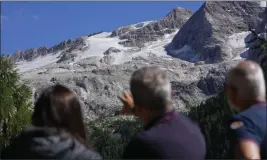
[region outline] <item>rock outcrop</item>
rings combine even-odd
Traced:
[[[129,90],[129,81],[131,74],[137,69],[149,65],[157,65],[168,69],[168,73],[174,90],[174,103],[177,109],[181,111],[187,111],[191,109],[187,106],[191,106],[199,104],[211,96],[216,95],[216,93],[222,90],[223,88],[221,84],[224,79],[227,70],[237,62],[231,61],[219,64],[209,65],[202,65],[196,66],[192,63],[185,62],[178,59],[169,60],[162,57],[153,56],[146,58],[137,58],[130,62],[118,65],[113,65],[109,66],[101,65],[97,67],[84,67],[81,65],[75,65],[71,68],[63,67],[60,73],[52,70],[58,70],[58,65],[56,68],[52,66],[46,67],[49,71],[49,73],[36,76],[36,71],[29,72],[23,74],[23,78],[29,81],[34,89],[39,94],[43,88],[56,83],[60,83],[65,85],[72,89],[78,96],[83,105],[84,114],[87,120],[92,120],[98,118],[110,117],[115,115],[121,110],[121,103],[116,96],[120,95],[125,90]],[[85,64],[97,62],[96,57],[92,57],[86,60]]]
[[[11,60],[15,62],[22,61],[30,61],[40,56],[44,56],[48,54],[48,50],[50,50],[46,47],[44,46],[37,49],[35,48],[28,49],[24,51],[15,51],[17,52],[8,57],[12,59]]]
[[[166,48],[169,54],[169,55],[183,59],[189,61],[197,62],[198,61],[204,61],[207,63],[214,63],[219,62],[233,58],[237,56],[245,50],[244,39],[248,34],[248,29],[250,25],[254,29],[261,19],[259,15],[263,12],[264,8],[260,6],[260,2],[250,1],[230,1],[220,2],[206,1],[203,5],[182,27],[172,41]]]
[[[56,53],[61,51],[65,51],[65,52],[61,54],[65,57],[62,58],[64,59],[67,57],[65,56],[72,57],[65,54],[70,53],[76,50],[81,50],[85,48],[87,46],[85,42],[86,37],[80,37],[74,40],[70,39],[62,42],[52,47],[48,48],[44,46],[39,48],[33,48],[23,51],[18,51],[15,53],[7,57],[11,59],[11,60],[15,62],[24,61],[31,61],[41,56],[44,56],[48,54],[56,54]]]
[[[108,65],[112,65],[115,61],[116,53],[118,53],[122,51],[114,47],[110,47],[108,50],[103,53],[104,55],[104,57],[100,59],[100,62]]]
[[[122,27],[112,32],[111,37],[119,36],[120,39],[124,39],[127,40],[120,44],[128,47],[130,46],[133,47],[143,47],[145,42],[154,41],[156,41],[158,38],[163,36],[163,35],[171,33],[182,27],[182,26],[193,14],[194,13],[190,10],[179,7],[173,9],[167,16],[162,19],[158,21],[146,22],[139,23],[139,24]]]
[[[173,102],[176,108],[180,111],[189,111],[191,106],[196,106],[208,98],[215,95],[223,89],[223,83],[226,73],[238,60],[231,60],[220,63],[212,64],[205,64],[204,60],[215,60],[208,56],[220,54],[224,43],[228,37],[237,31],[246,31],[246,23],[242,23],[248,17],[236,16],[237,12],[250,14],[256,18],[258,7],[250,9],[249,4],[257,6],[255,2],[206,2],[198,12],[186,22],[188,18],[193,14],[192,11],[181,8],[176,8],[161,20],[121,28],[113,32],[109,38],[110,33],[102,33],[96,36],[90,35],[73,40],[68,40],[61,43],[50,48],[34,49],[27,52],[34,53],[27,59],[24,52],[10,56],[17,60],[30,60],[42,55],[45,56],[31,63],[21,63],[18,67],[27,69],[21,71],[24,80],[28,80],[34,91],[34,98],[37,98],[41,91],[48,86],[58,83],[65,85],[75,92],[82,103],[85,119],[90,120],[112,116],[116,115],[121,108],[121,103],[117,97],[125,90],[129,90],[129,80],[131,75],[135,70],[148,65],[156,65],[167,69],[174,91],[174,98]],[[164,48],[170,41],[180,27],[182,32],[179,32],[171,44],[177,43],[177,37],[184,35],[178,40],[180,46],[186,45],[184,55],[195,54],[191,50],[196,50],[202,53],[207,58],[197,63],[193,63],[166,55]],[[137,44],[148,45],[144,48],[136,47],[123,47],[117,43],[133,46]],[[53,54],[53,56],[46,58],[47,54]],[[226,14],[226,22],[222,16],[222,15]],[[146,43],[154,40],[158,41],[154,43]],[[225,26],[233,23],[233,27]],[[181,26],[186,23],[186,28]],[[194,44],[196,48],[189,46]],[[45,64],[41,61],[45,58]],[[232,21],[241,22],[236,24]],[[231,12],[227,10],[235,9]],[[199,24],[195,22],[199,20]],[[168,35],[165,33],[173,33]]]

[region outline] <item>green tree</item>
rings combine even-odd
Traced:
[[[190,111],[189,112],[188,116],[198,123],[206,140],[207,149],[207,153],[206,158],[211,159],[225,159],[229,158],[230,152],[230,145],[229,140],[227,136],[227,129],[228,125],[227,120],[233,115],[229,107],[227,102],[227,98],[224,92],[220,92],[218,96],[213,97],[200,104],[199,106],[192,107]]]
[[[31,107],[32,107],[30,99],[31,99],[31,91],[29,87],[21,80],[19,75],[13,63],[8,59],[0,55],[0,143],[0,147],[4,147],[9,144],[9,141],[16,136],[17,136],[24,126],[24,125],[29,123],[31,119],[31,111],[32,113]]]
[[[131,138],[139,132],[141,131],[142,127],[142,122],[137,119],[131,116],[117,116],[113,117],[110,117],[93,121],[88,124],[89,132],[89,137],[91,145],[99,152],[100,152],[104,159],[120,159],[122,156],[123,150],[125,146],[129,143]]]

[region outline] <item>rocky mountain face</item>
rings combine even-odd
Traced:
[[[103,53],[104,55],[105,56],[101,59],[100,60],[101,63],[104,63],[110,65],[114,63],[116,54],[117,53],[121,52],[122,51],[114,47],[110,47],[108,50]],[[115,52],[115,56],[114,54]]]
[[[215,95],[223,89],[223,84],[227,71],[241,59],[239,54],[246,51],[244,42],[248,35],[248,26],[255,27],[263,23],[264,17],[263,8],[259,7],[259,3],[253,1],[225,2],[212,2],[208,1],[194,14],[189,10],[177,7],[173,10],[165,17],[158,21],[150,21],[119,28],[111,33],[105,32],[96,33],[73,40],[68,40],[50,48],[31,49],[23,52],[17,52],[9,57],[18,64],[23,79],[27,80],[33,89],[34,95],[33,100],[35,100],[43,89],[52,84],[60,83],[69,87],[75,92],[83,105],[84,115],[87,120],[91,120],[115,115],[120,111],[122,103],[116,98],[125,90],[129,90],[129,81],[131,74],[137,69],[149,65],[156,65],[167,69],[174,91],[174,97],[173,102],[176,108],[180,111],[189,111],[191,106],[196,106],[207,99]],[[259,30],[257,31],[262,32],[261,26]]]
[[[149,24],[143,23],[139,23],[139,24],[122,27],[112,32],[110,37],[114,37],[118,36],[121,39],[126,41],[119,42],[120,45],[131,47],[143,47],[146,42],[159,40],[158,38],[170,33],[174,32],[182,26],[193,13],[193,11],[179,7],[174,9],[165,17],[161,20],[148,23]],[[48,48],[44,46],[39,48],[34,48],[28,49],[24,51],[18,51],[7,58],[10,58],[13,62],[26,61],[31,61],[41,56],[41,57],[50,54],[55,54],[59,52],[62,52],[60,56],[61,58],[58,63],[69,60],[73,59],[76,55],[75,51],[84,51],[90,47],[86,43],[86,38],[94,36],[104,32],[97,32],[84,37],[80,37],[74,40],[70,39],[62,42],[52,47]]]
[[[111,37],[119,36],[119,38],[125,40],[121,44],[125,46],[138,47],[143,47],[145,42],[154,41],[166,34],[172,33],[173,32],[180,28],[193,14],[194,13],[190,10],[179,7],[173,9],[169,14],[162,19],[158,21],[146,22],[139,23],[139,24],[122,27],[112,32]]]
[[[23,74],[23,78],[29,81],[36,94],[35,98],[37,98],[41,91],[48,86],[58,83],[65,85],[72,89],[78,96],[83,105],[84,114],[87,120],[93,120],[97,118],[102,118],[116,115],[120,110],[122,105],[117,96],[119,95],[125,90],[129,90],[129,81],[131,74],[137,69],[149,65],[156,65],[167,69],[174,91],[174,100],[173,102],[177,109],[181,111],[187,111],[191,109],[187,106],[192,106],[198,104],[217,93],[223,89],[223,83],[225,75],[229,68],[236,64],[237,61],[233,61],[212,65],[197,65],[177,59],[170,59],[151,55],[151,57],[145,58],[137,57],[130,62],[118,65],[107,65],[99,63],[99,58],[95,57],[87,58],[71,68],[63,64],[55,64],[48,67],[42,68]],[[60,68],[62,72],[55,72],[59,70]],[[41,70],[47,70],[41,73],[40,73]]]
[[[226,1],[222,2],[216,1],[206,1],[203,5],[182,27],[174,38],[171,44],[166,47],[166,49],[169,55],[189,61],[204,61],[207,63],[214,63],[219,62],[233,58],[237,56],[245,50],[244,39],[248,34],[248,30],[249,26],[255,28],[262,19],[260,15],[265,8],[260,6],[260,2],[250,1]]]
[[[11,60],[15,62],[24,61],[31,61],[41,56],[44,56],[48,54],[55,54],[60,51],[63,51],[62,55],[63,59],[67,57],[67,56],[72,57],[68,55],[67,54],[72,52],[76,50],[81,50],[85,48],[87,46],[85,42],[85,37],[80,37],[74,40],[71,39],[67,40],[66,40],[52,47],[48,48],[44,46],[39,48],[34,48],[28,49],[24,51],[18,51],[15,53],[7,57],[11,59]]]

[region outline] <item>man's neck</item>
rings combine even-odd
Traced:
[[[170,105],[167,107],[162,111],[152,111],[151,114],[148,115],[144,121],[144,126],[146,126],[151,123],[154,119],[163,115],[168,112],[170,112],[174,109],[172,105]]]
[[[263,103],[267,101],[265,100],[267,99],[260,97],[257,98],[253,100],[247,101],[246,102],[245,106],[244,104],[241,110],[242,111],[243,111],[249,108],[254,105],[259,103]]]

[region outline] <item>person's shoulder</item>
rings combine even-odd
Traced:
[[[205,139],[201,129],[197,123],[198,122],[196,122],[186,115],[182,113],[179,113],[180,118],[178,118],[178,121],[180,121],[184,124],[180,126],[184,126],[185,133],[188,133],[189,138],[190,136],[196,138],[201,141],[205,146]],[[183,129],[182,127],[181,129]]]
[[[132,139],[125,148],[124,151],[123,155],[123,159],[162,159],[161,151],[160,149],[162,145],[160,145],[159,141],[156,139],[154,138],[158,136],[156,136],[153,134],[144,131],[140,133],[133,138]]]
[[[186,115],[184,113],[178,112],[177,113],[178,117],[177,115],[178,120],[183,120],[183,122],[188,123],[190,125],[197,126],[197,123],[190,118]]]
[[[237,114],[233,116],[231,122],[240,121],[247,124],[248,125],[260,125],[262,123],[266,123],[266,107],[263,107],[259,105],[254,105],[246,110]]]
[[[155,136],[151,133],[149,132],[151,131],[143,131],[141,132],[131,139],[127,146],[127,148],[137,148],[141,149],[142,148],[147,149],[151,147],[153,142],[153,145],[156,145],[156,141]]]
[[[177,119],[175,119],[184,125],[181,125],[187,127],[185,128],[190,128],[191,130],[195,130],[197,132],[201,132],[201,130],[198,124],[196,123],[198,122],[196,122],[186,115],[182,113],[178,113]]]
[[[132,137],[131,143],[134,144],[144,144],[148,142],[151,138],[150,133],[149,135],[149,131],[143,131],[138,134],[133,138]]]
[[[253,141],[260,145],[262,142],[266,134],[266,108],[260,107],[254,105],[254,106],[248,109],[233,116],[229,124],[229,136],[235,140],[240,140],[244,139],[248,140],[248,139]]]
[[[245,128],[249,128],[253,127],[253,128],[258,124],[256,123],[255,122],[255,121],[253,113],[246,111],[244,112],[242,112],[235,115],[231,118],[229,126],[230,124],[230,129],[235,131],[240,128],[247,127]]]
[[[254,116],[252,115],[256,116],[260,116],[258,115],[262,116],[266,116],[266,107],[262,106],[258,104],[254,105],[246,110],[237,114],[237,116],[246,116],[250,117],[248,116]]]
[[[78,159],[85,160],[102,160],[103,159],[102,156],[98,153],[90,149],[86,149],[83,153],[83,154],[80,155]]]

